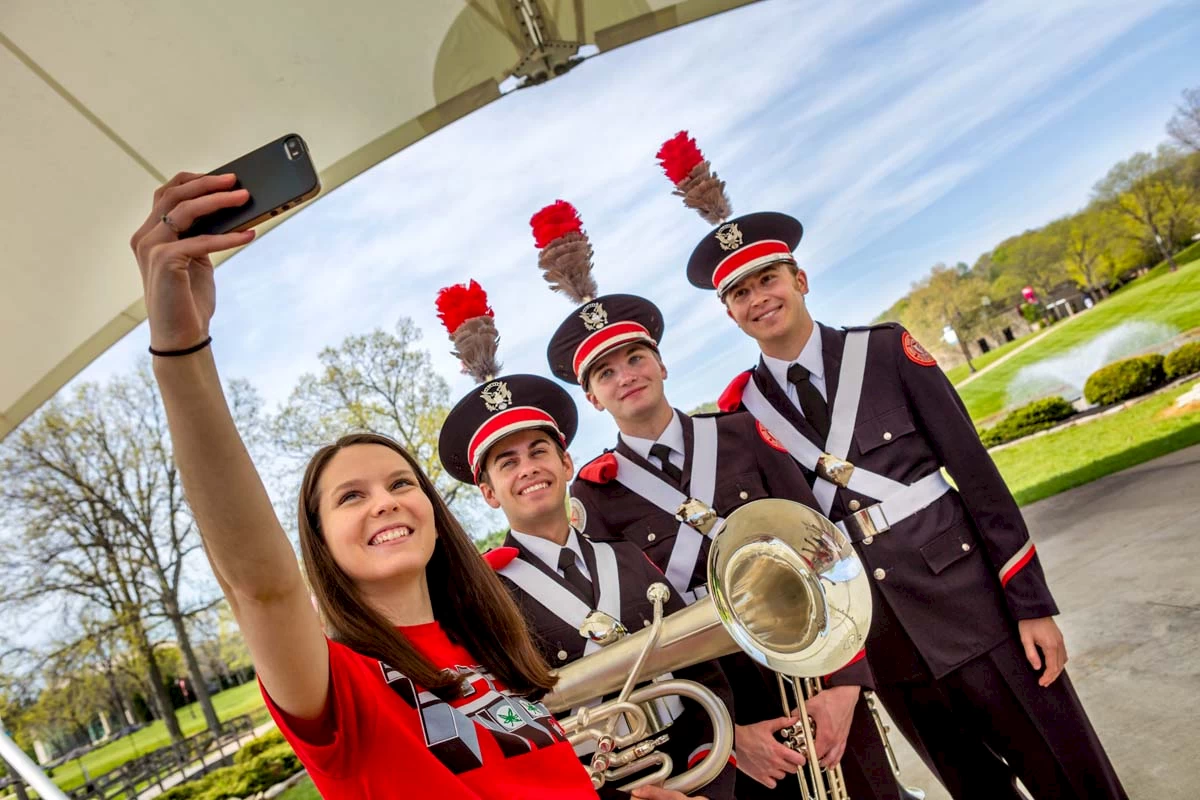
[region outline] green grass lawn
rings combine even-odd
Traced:
[[[170,740],[164,723],[159,720],[134,733],[92,751],[81,759],[71,761],[56,768],[52,777],[61,788],[68,790],[83,783],[80,760],[92,777],[98,777],[137,757],[169,744]],[[261,710],[266,711],[256,680],[222,692],[213,697],[213,703],[219,719],[225,720]],[[206,726],[198,704],[194,703],[177,710],[176,715],[185,737],[201,732]]]
[[[1174,258],[1177,264],[1181,266],[1195,260],[1200,260],[1200,242],[1196,242],[1174,254]],[[1150,270],[1141,280],[1156,278],[1169,274],[1169,264],[1164,260]]]
[[[316,789],[310,778],[306,777],[296,785],[281,795],[278,800],[321,800],[321,796]]]
[[[1198,382],[1193,380],[1178,388],[1150,398],[1124,410],[1075,426],[1025,440],[993,453],[993,458],[1020,505],[1028,504],[1177,450],[1200,443],[1200,412],[1196,411],[1180,416],[1158,418],[1159,413],[1171,406],[1176,398]]]
[[[973,357],[972,361],[978,371],[980,370],[1029,340],[1029,336],[1037,336],[1033,333],[1003,344],[978,357]],[[957,385],[970,376],[970,370],[965,362],[946,371],[947,376],[953,384]]]
[[[1024,367],[1049,357],[1060,355],[1090,340],[1102,332],[1123,322],[1134,321],[1163,322],[1185,332],[1200,325],[1200,259],[1155,280],[1139,279],[1085,313],[1060,323],[1028,348],[960,389],[960,394],[973,419],[980,423],[1005,409],[1007,388],[1014,376]]]

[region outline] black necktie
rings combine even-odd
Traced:
[[[670,461],[670,455],[672,451],[670,447],[661,443],[654,443],[650,449],[650,454],[659,459],[662,465],[661,470],[679,487],[682,482],[682,471]]]
[[[568,547],[563,547],[560,552],[558,566],[568,584],[574,589],[576,594],[590,607],[593,602],[591,582],[583,575],[577,564],[575,553]]]
[[[792,365],[788,368],[787,375],[788,382],[794,385],[796,389],[801,410],[808,421],[820,435],[823,441],[827,438],[830,427],[830,420],[828,408],[826,402],[818,390],[809,380],[810,374],[809,370],[797,363]]]

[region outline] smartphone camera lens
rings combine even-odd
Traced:
[[[303,145],[301,140],[297,137],[290,137],[284,141],[285,152],[289,160],[294,160],[303,156]]]

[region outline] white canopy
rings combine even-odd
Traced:
[[[529,85],[560,75],[586,54],[608,50],[754,0],[352,0],[256,0],[252,2],[163,0],[4,0],[0,5],[0,348],[0,438],[146,316],[126,237],[145,216],[148,195],[177,169],[213,167],[289,131],[303,134],[313,151],[326,192],[432,132],[502,96],[501,86]]]

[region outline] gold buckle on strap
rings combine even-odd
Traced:
[[[688,498],[678,508],[675,515],[676,520],[689,526],[707,536],[713,528],[718,517],[717,512],[701,500],[694,498]]]
[[[855,467],[851,462],[836,457],[828,453],[824,453],[819,457],[815,470],[818,476],[843,488],[847,487]]]

